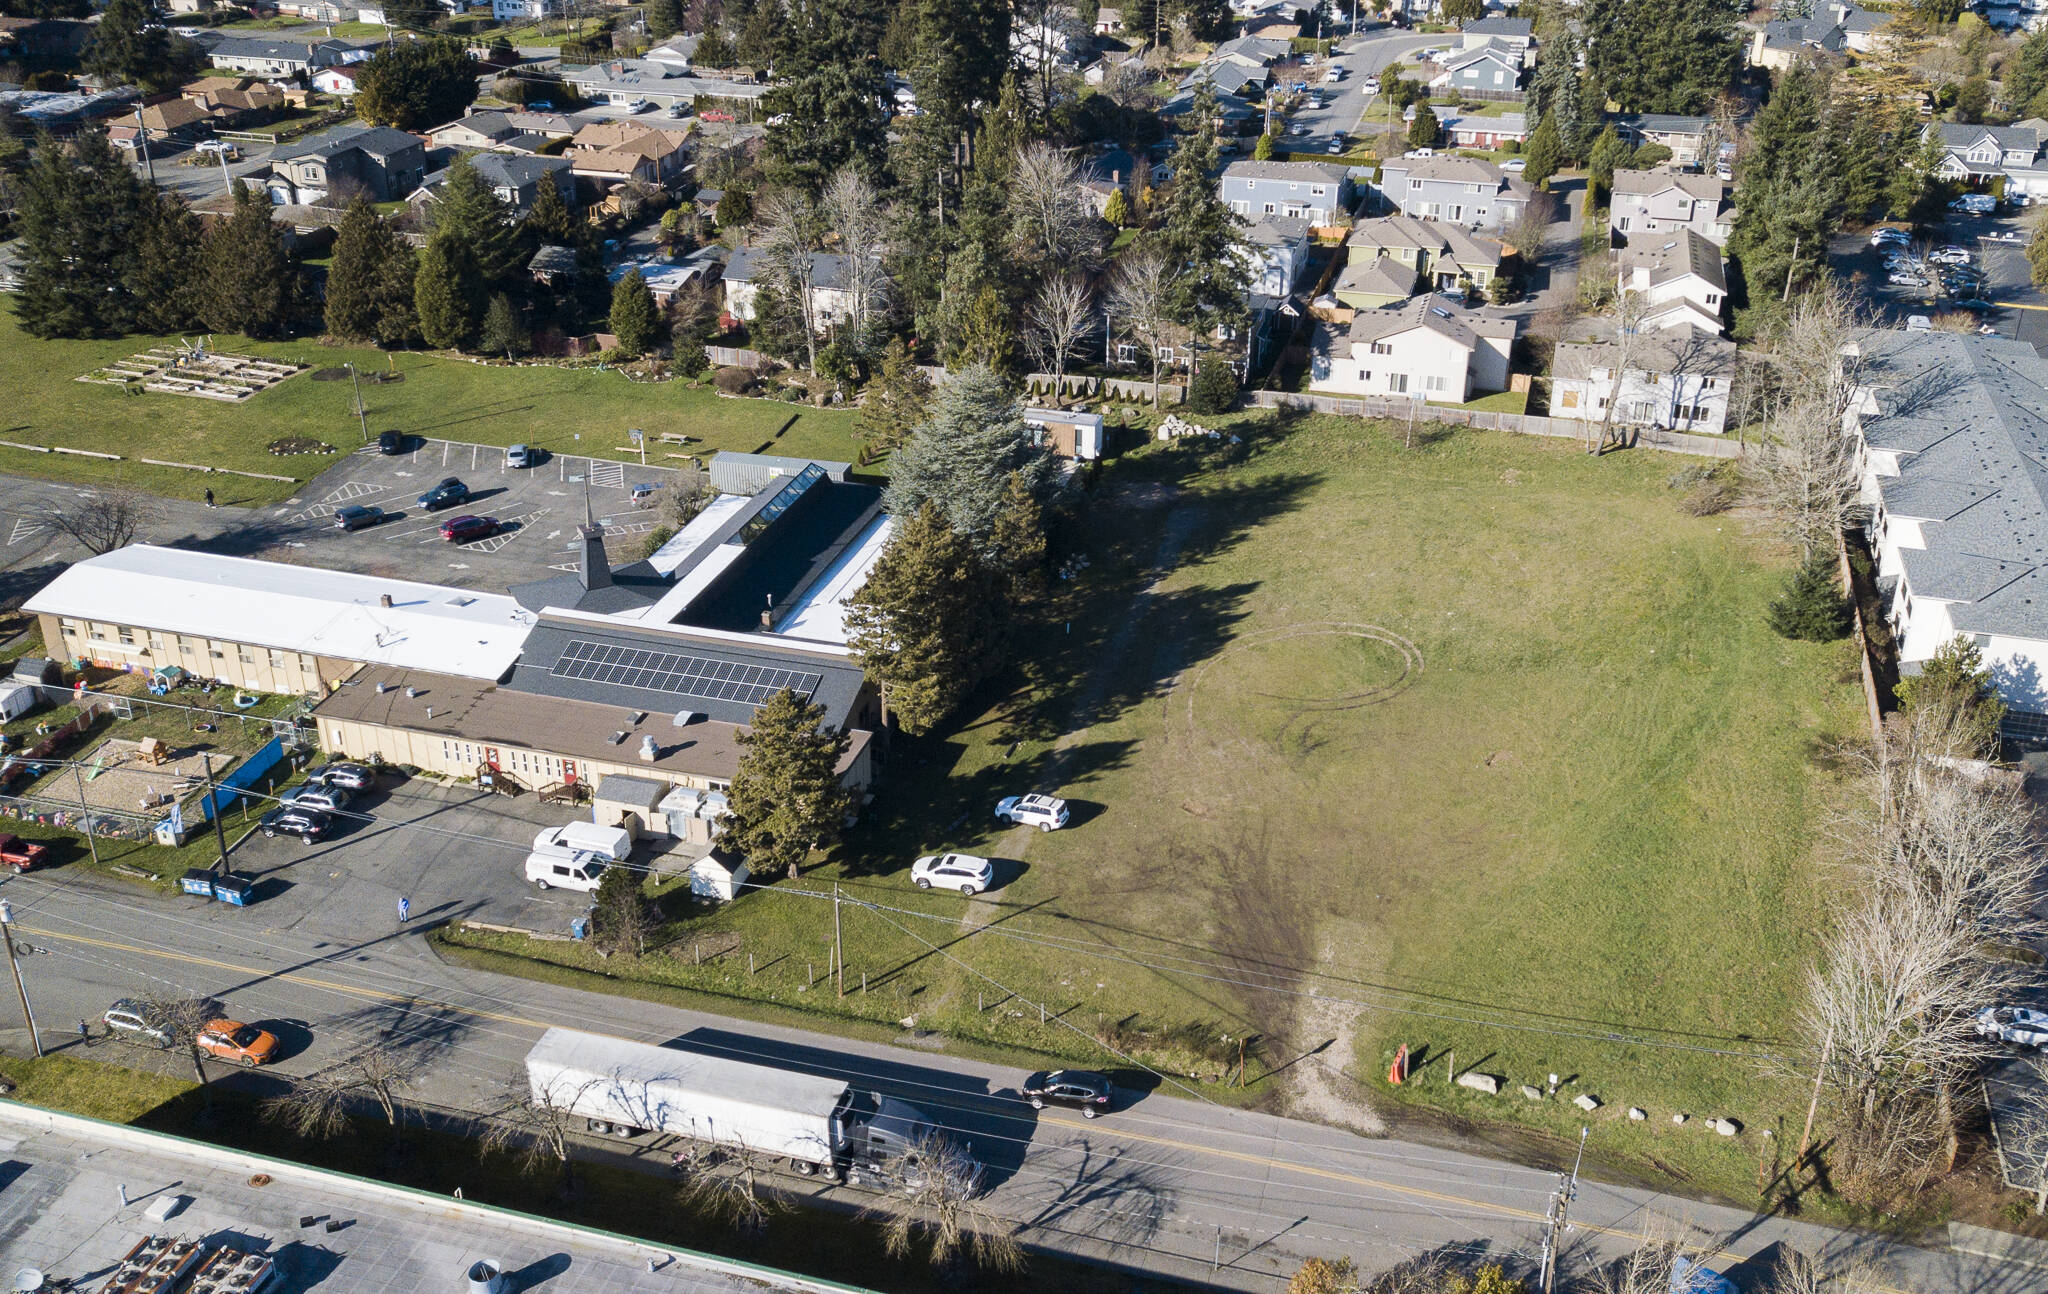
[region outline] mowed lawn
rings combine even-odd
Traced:
[[[852,892],[931,916],[854,914],[850,965],[904,958],[888,1009],[967,1036],[1005,1036],[1081,1056],[1092,1044],[1035,1017],[1040,999],[1085,1033],[1184,1026],[1211,1046],[1248,1033],[1265,1038],[1264,1068],[1340,1038],[1311,1059],[1346,1088],[1566,1135],[1593,1123],[1593,1150],[1734,1194],[1804,1109],[1797,1083],[1723,1051],[1805,1056],[1792,1024],[1824,862],[1816,824],[1837,787],[1823,767],[1825,751],[1859,731],[1853,650],[1778,640],[1761,618],[1785,565],[1731,517],[1686,517],[1669,480],[1691,460],[1642,452],[1592,459],[1569,443],[1457,432],[1415,450],[1357,420],[1301,418],[1273,436],[1272,414],[1213,420],[1248,436],[1242,462],[1219,450],[1149,445],[1112,468],[1087,523],[1094,565],[1059,594],[1072,617],[1029,646],[1026,684],[948,734],[912,743],[837,872]],[[964,848],[997,858],[1008,885],[974,904],[910,891],[902,870],[917,852]],[[797,899],[735,905],[719,922],[773,940],[808,940],[820,963],[830,917]],[[987,817],[997,795],[1054,788],[1074,802],[1076,825],[1055,834],[997,830]],[[1451,1051],[1460,1067],[1503,1076],[1509,1095],[1491,1099],[1445,1085]],[[1395,1044],[1426,1050],[1420,1081],[1395,1092],[1382,1079]],[[1531,1103],[1514,1092],[1553,1073],[1578,1080],[1557,1102]],[[1738,1118],[1750,1131],[1728,1142],[1701,1126],[1708,1116]],[[1590,1119],[1564,1101],[1582,1091],[1605,1103]],[[1141,596],[1156,559],[1168,574]],[[1618,1044],[1614,1032],[1669,1045]]]
[[[93,483],[119,483],[163,494],[194,498],[211,485],[227,503],[267,503],[292,496],[296,485],[155,467],[132,461],[140,457],[310,479],[363,441],[348,380],[315,382],[309,370],[237,404],[77,382],[79,375],[155,346],[177,346],[179,338],[133,337],[108,341],[41,341],[23,334],[9,309],[0,309],[0,440],[124,454],[123,463],[0,447],[0,472]],[[617,371],[481,365],[431,354],[326,346],[311,339],[267,344],[219,335],[212,340],[219,351],[300,362],[315,371],[354,363],[365,375],[396,370],[404,381],[361,386],[371,435],[392,427],[413,434],[495,445],[525,442],[560,452],[622,458],[629,454],[628,428],[647,431],[651,463],[665,454],[759,449],[771,443],[775,452],[851,461],[853,413],[754,399],[730,399],[680,382],[634,383]],[[267,446],[279,437],[312,437],[336,448],[335,455],[273,456]],[[688,444],[661,444],[652,439],[666,432],[689,436]]]

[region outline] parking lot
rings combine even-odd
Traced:
[[[2048,296],[2032,284],[2025,252],[2026,216],[2018,215],[1995,218],[1952,215],[1944,225],[1913,242],[1911,251],[1917,259],[1942,246],[1960,247],[1969,253],[1966,269],[1976,272],[1974,297],[1992,303],[1993,309],[1975,312],[1980,326],[1992,327],[1999,335],[2025,340],[2048,355]],[[1891,283],[1881,252],[1863,235],[1844,235],[1830,247],[1834,270],[1859,285],[1882,325],[1901,328],[1912,314],[1935,316],[1956,312],[1955,300],[1970,293],[1944,293],[1932,274],[1920,275],[1931,280],[1925,287]]]
[[[502,447],[414,437],[403,455],[383,457],[373,445],[333,466],[270,514],[274,545],[302,551],[304,560],[326,567],[495,591],[578,568],[577,537],[587,495],[592,515],[605,527],[608,552],[615,564],[634,558],[657,521],[653,508],[634,505],[630,493],[637,484],[667,485],[678,469],[602,458],[552,454],[530,469],[508,468]],[[490,516],[500,523],[499,533],[460,545],[441,539],[441,523],[458,515]],[[459,478],[472,490],[469,502],[431,512],[418,507],[417,498],[447,477]],[[377,506],[387,514],[383,521],[352,533],[335,526],[336,511],[349,506]]]

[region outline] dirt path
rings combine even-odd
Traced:
[[[1354,1057],[1356,1008],[1313,997],[1302,997],[1293,1033],[1305,1045],[1315,1046],[1324,1039],[1334,1039],[1331,1045],[1292,1068],[1293,1081],[1287,1098],[1288,1114],[1370,1136],[1386,1136],[1387,1127],[1360,1094],[1358,1083],[1347,1070]]]

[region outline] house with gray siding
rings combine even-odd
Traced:
[[[371,51],[338,40],[325,40],[306,42],[232,37],[219,41],[209,52],[210,63],[217,68],[265,76],[310,75],[317,70],[367,59]]]
[[[1389,206],[1412,217],[1444,220],[1476,229],[1503,228],[1515,222],[1531,197],[1531,189],[1520,178],[1507,176],[1495,164],[1479,159],[1451,156],[1423,158],[1395,158],[1382,165],[1379,193]]]
[[[1523,69],[1520,54],[1503,46],[1490,45],[1449,55],[1439,64],[1441,71],[1428,82],[1433,94],[1446,98],[1465,96],[1485,98],[1520,98]]]
[[[417,136],[390,128],[340,127],[278,148],[274,153],[267,185],[273,202],[282,205],[311,205],[323,202],[338,190],[379,202],[403,199],[419,188],[425,179],[425,146]]]
[[[1352,194],[1348,167],[1337,163],[1309,162],[1238,161],[1225,168],[1220,181],[1220,198],[1237,214],[1252,222],[1271,216],[1306,220],[1313,225],[1329,225],[1336,214],[1349,211]]]
[[[1609,215],[1610,233],[1626,244],[1645,234],[1665,234],[1687,227],[1718,246],[1725,246],[1732,229],[1734,210],[1726,195],[1726,185],[1716,177],[1665,171],[1620,169],[1613,174]]]

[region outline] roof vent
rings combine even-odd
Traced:
[[[677,727],[685,727],[695,720],[694,712],[687,710],[679,710],[673,717],[673,725]]]
[[[376,692],[381,695],[388,691],[391,685],[385,681],[379,681],[376,685]]]
[[[385,593],[380,596],[380,606],[384,608],[392,608],[394,604],[392,595]]]
[[[638,753],[640,760],[651,763],[658,759],[659,751],[655,739],[650,735],[645,735]]]
[[[623,743],[627,735],[626,731],[614,731],[609,738],[609,743],[614,745]]]
[[[636,726],[645,721],[647,717],[647,712],[633,711],[632,714],[631,725]]]
[[[406,689],[406,694],[409,699],[418,697],[418,689],[414,686],[408,685]]]

